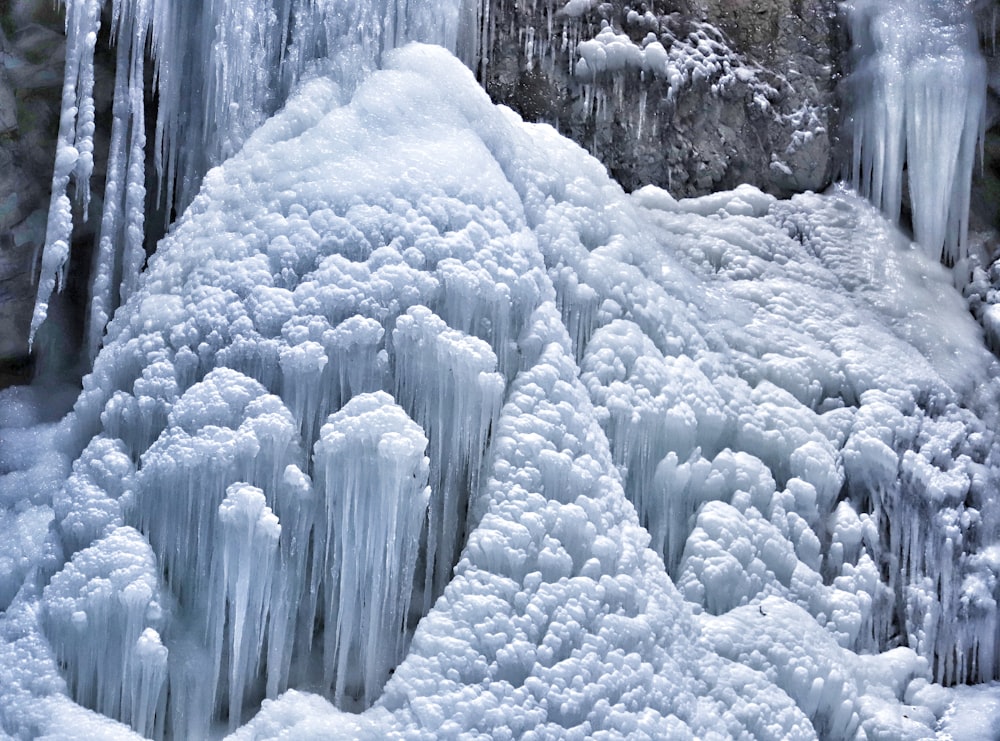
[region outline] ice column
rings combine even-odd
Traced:
[[[324,424],[314,455],[318,489],[322,498],[314,539],[313,594],[322,593],[324,622],[323,651],[324,685],[334,687],[334,701],[342,705],[349,696],[367,708],[378,696],[392,668],[402,659],[406,646],[406,621],[413,590],[414,571],[429,495],[427,484],[429,462],[424,453],[428,442],[420,427],[383,391],[356,396]]]
[[[169,673],[171,722],[177,733],[203,738],[212,720],[223,717],[226,706],[231,724],[238,722],[243,704],[258,688],[265,642],[268,656],[267,683],[272,692],[287,685],[295,614],[285,606],[271,613],[272,601],[299,602],[305,572],[303,551],[310,520],[304,489],[309,488],[295,462],[301,457],[295,420],[282,402],[257,382],[233,370],[221,367],[187,390],[172,407],[167,428],[143,456],[135,501],[126,518],[147,534],[179,608],[168,641],[172,656]]]
[[[54,576],[43,592],[42,611],[43,625],[59,660],[65,667],[70,691],[76,701],[105,715],[122,720],[147,737],[162,733],[167,667],[167,652],[160,642],[158,630],[164,620],[154,555],[143,535],[129,527],[118,527],[92,546],[76,553],[71,561]]]
[[[423,306],[416,306],[398,319],[393,333],[396,367],[396,399],[427,432],[429,440],[430,474],[432,497],[429,509],[424,596],[424,610],[429,609],[432,600],[442,593],[463,543],[469,498],[477,492],[490,431],[498,418],[505,385],[503,378],[497,371],[496,355],[485,341],[449,328],[442,319]]]
[[[278,519],[267,505],[264,494],[259,488],[243,483],[236,483],[228,487],[226,497],[217,509],[221,535],[221,547],[216,550],[213,565],[217,582],[215,615],[210,622],[216,631],[214,651],[216,678],[219,674],[223,657],[228,664],[228,714],[230,730],[234,730],[241,720],[241,710],[249,681],[258,675],[270,605],[273,578],[281,528]]]
[[[911,198],[914,236],[929,254],[951,263],[965,256],[971,179],[977,143],[982,131],[986,94],[986,65],[979,48],[975,21],[968,3],[958,0],[852,0],[846,4],[856,59],[849,86],[853,147],[852,182],[893,220],[899,220],[905,170]]]

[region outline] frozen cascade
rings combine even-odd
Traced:
[[[953,264],[966,254],[971,178],[985,119],[987,68],[981,53],[972,4],[961,0],[852,0],[846,3],[856,62],[849,80],[850,122],[853,142],[852,183],[895,222],[899,219],[905,183],[909,190],[915,239],[929,254]]]
[[[234,739],[331,736],[699,738],[926,738],[945,710],[944,689],[931,683],[991,679],[998,673],[998,512],[997,364],[943,267],[914,247],[868,204],[844,190],[778,201],[750,187],[683,202],[654,187],[627,196],[596,161],[547,126],[526,125],[507,109],[493,107],[468,70],[442,49],[413,45],[390,53],[348,100],[331,77],[313,76],[221,166],[212,170],[114,319],[75,408],[49,446],[68,458],[58,484],[27,478],[41,433],[0,428],[0,495],[14,513],[16,482],[39,481],[29,506],[54,522],[20,565],[23,582],[0,617],[0,725],[9,736],[61,738],[83,727],[99,738],[128,738],[120,723],[81,710],[81,703],[154,737],[203,738],[230,723]]]

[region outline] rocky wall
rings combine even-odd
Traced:
[[[93,193],[86,216],[78,205],[73,236],[73,256],[67,272],[64,290],[52,311],[52,318],[35,339],[34,353],[28,354],[28,332],[36,294],[35,275],[45,237],[61,103],[66,44],[62,3],[46,0],[0,0],[0,386],[28,382],[41,365],[49,376],[78,375],[79,349],[87,300],[92,245],[101,210],[110,116],[112,63],[109,55],[107,38],[98,39],[95,70],[95,102],[97,121]]]
[[[481,21],[484,29],[480,75],[493,98],[509,105],[528,119],[550,122],[598,156],[626,189],[652,183],[668,188],[676,196],[698,195],[748,182],[777,195],[825,188],[835,174],[834,145],[838,112],[835,87],[840,71],[837,65],[847,41],[838,31],[836,0],[666,0],[628,5],[622,0],[492,0]]]

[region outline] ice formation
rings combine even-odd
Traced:
[[[314,538],[311,593],[322,594],[326,601],[323,614],[326,621],[323,650],[324,686],[334,687],[333,698],[341,705],[351,696],[361,698],[363,708],[369,706],[380,693],[386,678],[404,656],[406,629],[421,532],[426,517],[430,490],[426,485],[430,464],[424,453],[428,442],[420,427],[383,391],[355,396],[324,425],[320,441],[316,444],[317,483],[323,494],[323,519]],[[358,673],[354,666],[364,667],[359,678]],[[350,687],[349,678],[359,683]]]
[[[981,53],[972,4],[959,0],[894,0],[888,3],[874,0],[851,0],[845,3],[856,59],[850,82],[851,134],[853,141],[852,176],[854,185],[895,221],[899,219],[904,190],[908,188],[915,239],[931,255],[952,264],[966,255],[971,178],[985,121],[987,67]]]
[[[0,413],[2,523],[26,536],[3,544],[0,557],[18,565],[0,584],[0,726],[17,738],[177,738],[364,737],[917,738],[929,735],[946,707],[937,684],[992,679],[1000,673],[996,491],[1000,461],[995,435],[999,369],[945,270],[895,231],[870,205],[842,189],[780,202],[750,187],[683,202],[652,186],[629,196],[578,146],[491,103],[468,70],[442,49],[414,44],[388,54],[350,96],[318,71],[221,166],[211,170],[112,322],[73,412],[61,425],[19,427]],[[0,410],[22,408],[6,391]]]
[[[627,197],[592,159],[544,126],[528,126],[490,103],[458,61],[428,46],[387,53],[407,38],[433,38],[455,49],[458,22],[489,32],[482,8],[443,9],[415,3],[381,23],[380,8],[291,2],[258,4],[113,3],[111,21],[119,38],[112,144],[91,323],[91,352],[120,301],[74,412],[61,426],[15,422],[24,400],[5,392],[0,420],[0,565],[0,727],[14,737],[162,737],[343,735],[577,737],[917,738],[929,733],[946,709],[937,684],[990,680],[1000,675],[997,532],[996,364],[944,272],[847,191],[778,202],[750,187],[681,202],[652,187]],[[961,17],[937,39],[949,53],[917,47],[914,16],[854,2],[855,33],[874,53],[855,79],[880,92],[857,116],[855,176],[879,204],[898,214],[904,152],[951,130],[956,144],[909,166],[917,239],[957,258],[975,133],[978,60],[963,47]],[[36,329],[68,256],[71,177],[85,208],[93,145],[92,61],[103,3],[70,4],[67,85]],[[608,27],[578,44],[578,78],[649,76],[673,89],[757,82],[705,29],[667,47],[653,34],[640,44]],[[140,276],[145,196],[142,53],[148,34],[159,69],[156,144],[167,192],[185,212]],[[927,76],[912,75],[896,100],[898,67],[932,62],[968,70],[959,100],[942,103]],[[627,14],[629,32],[658,27],[654,15]],[[198,66],[214,71],[206,88],[189,84]],[[572,0],[561,17],[572,20],[591,5]],[[954,113],[924,131],[925,114]],[[525,42],[545,58],[545,34]],[[267,118],[299,83],[284,111]]]

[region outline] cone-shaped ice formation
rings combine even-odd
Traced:
[[[332,687],[334,700],[342,704],[349,692],[367,708],[380,693],[391,669],[402,659],[406,646],[406,626],[421,533],[425,522],[429,491],[426,485],[428,473],[427,440],[422,431],[385,392],[356,396],[324,424],[314,455],[322,501],[314,541],[311,593],[322,594],[323,619],[326,625],[323,642],[324,686]]]

